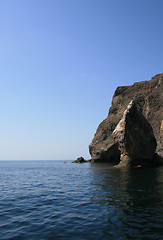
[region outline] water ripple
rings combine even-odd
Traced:
[[[66,239],[84,240],[91,239],[126,239],[163,239],[163,168],[130,170],[126,171],[114,169],[107,165],[97,164],[72,164],[69,160],[65,165],[63,161],[13,161],[9,162],[0,162],[0,240],[6,240],[10,239],[15,240],[33,240],[37,239],[41,240]]]

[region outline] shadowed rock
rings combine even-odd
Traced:
[[[144,116],[140,110],[132,100],[125,111],[122,118],[116,127],[112,134],[114,139],[117,144],[118,142],[119,149],[121,153],[119,167],[126,166],[139,166],[137,165],[144,166],[153,165],[154,157],[157,145],[156,140],[154,136],[153,131],[151,126]]]
[[[152,126],[155,137],[157,141],[157,147],[156,151],[159,155],[163,155],[163,135],[162,131],[163,127],[161,129],[161,123],[163,120],[163,73],[155,76],[149,81],[145,81],[134,83],[133,85],[129,86],[118,87],[115,92],[112,100],[112,104],[109,110],[108,116],[99,126],[90,145],[89,146],[89,150],[92,158],[94,162],[101,161],[106,161],[118,163],[117,162],[120,158],[120,151],[118,150],[118,146],[114,141],[113,136],[112,138],[112,133],[122,117],[124,112],[131,100],[134,100],[144,116],[150,124]]]
[[[82,157],[77,158],[75,161],[71,162],[73,163],[83,163],[87,161]]]
[[[163,159],[163,120],[161,121],[160,134],[160,155]]]

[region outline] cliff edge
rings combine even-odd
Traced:
[[[161,156],[163,156],[163,73],[154,76],[151,80],[145,81],[137,82],[130,86],[126,86],[118,87],[115,92],[113,96],[112,102],[107,118],[101,122],[97,129],[97,130],[91,143],[89,146],[89,151],[91,155],[93,161],[97,162],[100,161],[105,161],[117,163],[120,161],[120,152],[118,148],[118,144],[114,140],[112,134],[117,125],[121,119],[125,110],[132,99],[139,108],[142,113],[152,127],[157,143],[157,147],[156,152]]]

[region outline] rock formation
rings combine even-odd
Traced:
[[[127,107],[127,109],[125,110],[122,118],[114,130],[112,135],[116,143],[118,143],[119,149],[121,153],[119,166],[145,166],[152,165],[153,163],[154,158],[157,144],[154,136],[153,131],[151,126],[142,113],[133,101],[131,101]]]
[[[149,81],[144,81],[135,83],[130,86],[126,86],[118,87],[115,92],[112,100],[112,104],[109,110],[109,113],[106,119],[100,124],[90,145],[89,146],[89,150],[93,161],[97,162],[98,161],[108,161],[116,163],[120,158],[120,152],[118,148],[118,144],[114,142],[113,138],[112,133],[122,117],[124,112],[131,100],[135,100],[134,101],[144,116],[150,124],[152,126],[155,137],[157,141],[157,147],[156,152],[161,155],[163,155],[163,144],[162,146],[163,138],[162,128],[163,114],[163,73],[155,76]]]
[[[163,158],[163,120],[161,121],[160,134],[160,149],[159,153],[162,158]]]
[[[79,157],[74,161],[71,163],[83,163],[87,161],[83,158],[83,157]]]

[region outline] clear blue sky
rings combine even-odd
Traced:
[[[58,0],[0,0],[0,131],[0,160],[15,159],[74,159],[81,155],[89,159],[88,146],[92,139],[98,125],[107,115],[111,102],[112,96],[117,86],[122,85],[130,85],[137,81],[150,79],[153,75],[163,72],[163,0],[157,0]]]

